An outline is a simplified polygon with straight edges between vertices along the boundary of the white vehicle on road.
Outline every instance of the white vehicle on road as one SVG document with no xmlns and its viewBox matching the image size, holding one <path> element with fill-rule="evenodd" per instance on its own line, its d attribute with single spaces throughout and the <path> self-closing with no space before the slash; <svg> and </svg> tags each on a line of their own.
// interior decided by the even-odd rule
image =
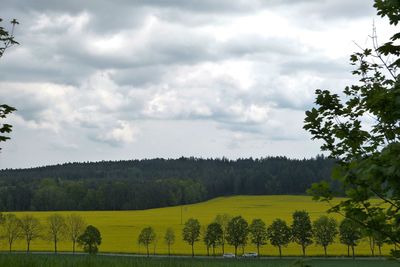
<svg viewBox="0 0 400 267">
<path fill-rule="evenodd" d="M 247 252 L 249 253 L 244 253 L 242 256 L 242 257 L 247 258 L 254 258 L 258 257 L 258 254 L 255 252 Z"/>
<path fill-rule="evenodd" d="M 231 253 L 225 253 L 224 255 L 223 253 L 223 258 L 235 258 L 235 254 Z"/>
</svg>

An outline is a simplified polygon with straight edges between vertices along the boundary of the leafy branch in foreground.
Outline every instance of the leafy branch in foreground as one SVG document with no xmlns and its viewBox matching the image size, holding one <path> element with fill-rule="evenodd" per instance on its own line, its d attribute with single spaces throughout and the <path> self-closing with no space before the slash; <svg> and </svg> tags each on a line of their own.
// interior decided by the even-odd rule
<svg viewBox="0 0 400 267">
<path fill-rule="evenodd" d="M 0 142 L 4 142 L 11 138 L 10 137 L 3 135 L 9 133 L 12 131 L 12 125 L 5 123 L 0 123 Z M 9 106 L 5 104 L 1 104 L 3 105 L 0 105 L 0 119 L 4 119 L 11 113 L 17 110 L 13 107 Z M 1 147 L 0 149 L 1 151 Z"/>
<path fill-rule="evenodd" d="M 14 40 L 14 32 L 15 26 L 20 23 L 15 19 L 11 20 L 12 28 L 11 33 L 7 31 L 4 27 L 0 26 L 0 58 L 2 57 L 6 49 L 12 46 L 13 45 L 18 44 L 18 42 Z M 5 123 L 0 123 L 0 142 L 4 142 L 11 138 L 2 134 L 5 134 L 10 133 L 12 130 L 12 125 Z M 1 104 L 0 107 L 0 120 L 2 120 L 6 118 L 6 116 L 17 110 L 13 107 L 9 106 L 5 104 Z M 1 17 L 0 19 L 0 23 L 2 21 Z"/>
<path fill-rule="evenodd" d="M 393 35 L 388 42 L 378 45 L 375 28 L 371 39 L 373 48 L 367 48 L 350 56 L 350 62 L 356 69 L 351 73 L 359 78 L 359 82 L 344 89 L 341 95 L 335 94 L 327 90 L 316 90 L 316 107 L 306 112 L 304 128 L 312 134 L 313 139 L 323 140 L 322 150 L 329 152 L 331 157 L 337 160 L 338 165 L 333 172 L 333 177 L 341 182 L 345 193 L 348 199 L 332 206 L 330 211 L 340 213 L 368 229 L 379 232 L 396 244 L 400 243 L 400 109 L 400 82 L 398 72 L 400 65 L 400 32 Z M 397 25 L 400 20 L 400 1 L 376 0 L 374 6 L 381 17 L 387 17 L 392 25 Z M 334 194 L 327 183 L 321 183 L 312 186 L 309 192 L 316 200 L 327 201 L 331 203 Z M 376 199 L 380 200 L 378 204 Z"/>
</svg>

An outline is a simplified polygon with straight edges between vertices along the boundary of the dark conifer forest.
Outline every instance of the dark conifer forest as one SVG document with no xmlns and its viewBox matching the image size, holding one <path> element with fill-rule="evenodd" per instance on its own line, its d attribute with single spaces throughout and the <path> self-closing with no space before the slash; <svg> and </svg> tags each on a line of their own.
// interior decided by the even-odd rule
<svg viewBox="0 0 400 267">
<path fill-rule="evenodd" d="M 4 211 L 33 210 L 130 210 L 154 208 L 199 202 L 219 196 L 246 195 L 304 194 L 312 183 L 324 180 L 330 181 L 331 172 L 333 161 L 318 155 L 316 158 L 299 160 L 282 157 L 270 157 L 258 159 L 245 159 L 229 160 L 224 158 L 218 159 L 185 158 L 173 159 L 154 159 L 119 161 L 106 161 L 91 163 L 69 163 L 58 165 L 25 169 L 4 170 L 0 171 L 0 209 Z"/>
</svg>

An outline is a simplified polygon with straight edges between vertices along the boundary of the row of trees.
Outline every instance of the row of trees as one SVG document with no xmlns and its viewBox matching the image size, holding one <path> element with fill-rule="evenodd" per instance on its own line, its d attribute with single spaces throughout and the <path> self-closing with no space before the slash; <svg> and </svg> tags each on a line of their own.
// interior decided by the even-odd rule
<svg viewBox="0 0 400 267">
<path fill-rule="evenodd" d="M 206 246 L 208 256 L 212 249 L 212 255 L 216 256 L 215 249 L 220 246 L 224 255 L 226 244 L 234 246 L 236 256 L 240 247 L 244 253 L 244 247 L 250 243 L 256 246 L 259 256 L 260 248 L 268 242 L 278 248 L 280 257 L 282 254 L 282 248 L 287 246 L 291 241 L 301 245 L 303 256 L 306 256 L 306 248 L 314 242 L 324 248 L 325 256 L 327 256 L 327 249 L 335 240 L 338 234 L 340 242 L 347 246 L 347 252 L 349 256 L 351 247 L 353 258 L 355 254 L 355 248 L 363 237 L 368 237 L 372 255 L 377 245 L 380 255 L 383 243 L 389 243 L 388 239 L 378 232 L 372 231 L 349 219 L 344 219 L 339 226 L 335 219 L 323 215 L 311 223 L 309 215 L 306 211 L 295 211 L 293 215 L 293 223 L 289 226 L 283 219 L 276 219 L 268 227 L 262 219 L 254 219 L 250 224 L 241 216 L 233 217 L 227 214 L 217 215 L 213 222 L 202 227 L 197 219 L 191 218 L 185 222 L 182 232 L 182 239 L 191 246 L 193 257 L 195 243 L 202 240 Z M 96 253 L 102 240 L 100 232 L 97 228 L 91 225 L 87 226 L 82 217 L 75 214 L 64 216 L 57 214 L 49 215 L 46 219 L 46 223 L 42 224 L 37 218 L 31 215 L 24 215 L 19 218 L 13 214 L 0 215 L 2 231 L 2 238 L 6 239 L 11 253 L 13 244 L 17 239 L 25 240 L 27 254 L 30 250 L 31 242 L 40 238 L 54 243 L 54 252 L 57 253 L 57 246 L 60 241 L 71 241 L 73 254 L 77 244 L 83 247 L 84 251 L 90 253 Z M 149 256 L 149 246 L 157 241 L 156 233 L 152 227 L 144 227 L 138 237 L 138 243 L 145 246 Z M 175 231 L 171 228 L 167 228 L 164 236 L 164 240 L 168 247 L 168 254 L 171 255 L 171 248 L 175 241 Z"/>
<path fill-rule="evenodd" d="M 400 32 L 396 31 L 386 42 L 380 44 L 374 27 L 371 38 L 372 48 L 364 48 L 350 56 L 350 64 L 356 68 L 351 73 L 359 79 L 357 83 L 345 87 L 340 95 L 328 90 L 316 89 L 315 107 L 307 111 L 303 127 L 311 134 L 312 138 L 322 142 L 321 149 L 338 163 L 332 175 L 341 185 L 341 192 L 345 192 L 347 199 L 336 204 L 331 202 L 337 193 L 336 188 L 325 182 L 314 184 L 310 191 L 316 200 L 329 202 L 334 206 L 328 211 L 342 214 L 347 218 L 341 222 L 338 232 L 336 221 L 323 216 L 312 224 L 305 214 L 301 212 L 293 213 L 293 224 L 290 230 L 291 239 L 301 245 L 304 254 L 307 246 L 313 242 L 312 238 L 326 250 L 327 246 L 333 242 L 335 236 L 340 232 L 340 241 L 353 251 L 363 233 L 369 237 L 372 255 L 376 244 L 380 248 L 385 241 L 395 245 L 394 256 L 400 256 L 395 247 L 400 244 L 400 129 Z M 374 6 L 379 16 L 386 18 L 390 25 L 397 26 L 400 22 L 400 0 L 374 0 Z M 237 217 L 238 229 L 245 229 L 246 223 L 243 218 Z M 382 200 L 380 205 L 373 202 L 377 199 Z M 239 242 L 244 245 L 245 237 Z M 243 236 L 249 231 L 243 231 Z"/>
<path fill-rule="evenodd" d="M 19 218 L 15 214 L 9 213 L 4 215 L 0 214 L 0 221 L 2 229 L 2 238 L 6 239 L 11 253 L 12 249 L 12 246 L 16 240 L 25 240 L 27 253 L 29 254 L 31 242 L 37 239 L 42 239 L 54 243 L 54 252 L 57 253 L 57 246 L 60 241 L 70 241 L 72 244 L 72 252 L 75 253 L 76 246 L 77 244 L 83 247 L 84 251 L 91 253 L 97 253 L 97 246 L 101 244 L 101 235 L 96 227 L 89 225 L 89 227 L 80 215 L 72 214 L 65 216 L 57 214 L 49 215 L 46 219 L 46 223 L 42 224 L 37 218 L 32 215 L 24 215 Z"/>
<path fill-rule="evenodd" d="M 297 211 L 293 213 L 293 223 L 289 226 L 283 219 L 276 219 L 268 227 L 262 219 L 254 219 L 250 224 L 241 216 L 232 217 L 226 214 L 217 216 L 213 222 L 204 227 L 202 227 L 197 219 L 191 218 L 186 222 L 182 231 L 182 235 L 183 241 L 187 242 L 191 247 L 193 257 L 195 243 L 202 240 L 206 246 L 208 257 L 212 249 L 212 255 L 215 256 L 215 249 L 220 246 L 223 254 L 225 253 L 225 243 L 234 247 L 236 256 L 240 247 L 244 253 L 244 247 L 250 243 L 256 246 L 258 254 L 260 256 L 260 248 L 268 242 L 272 245 L 278 248 L 280 257 L 282 256 L 282 248 L 287 246 L 291 241 L 301 245 L 303 257 L 306 255 L 306 248 L 314 242 L 323 247 L 326 257 L 328 246 L 335 242 L 338 235 L 341 243 L 347 246 L 347 253 L 350 257 L 350 247 L 354 258 L 355 254 L 355 248 L 363 237 L 367 237 L 369 240 L 373 256 L 375 247 L 378 246 L 380 255 L 382 246 L 388 240 L 377 232 L 372 232 L 364 228 L 357 223 L 349 219 L 344 219 L 340 224 L 333 218 L 322 216 L 312 222 L 307 211 Z M 147 255 L 149 255 L 149 246 L 156 241 L 156 233 L 152 227 L 145 227 L 141 232 L 138 238 L 138 242 L 146 247 L 147 251 Z M 170 255 L 171 247 L 175 241 L 175 235 L 172 228 L 168 228 L 165 233 L 164 240 L 168 247 L 168 252 Z"/>
</svg>

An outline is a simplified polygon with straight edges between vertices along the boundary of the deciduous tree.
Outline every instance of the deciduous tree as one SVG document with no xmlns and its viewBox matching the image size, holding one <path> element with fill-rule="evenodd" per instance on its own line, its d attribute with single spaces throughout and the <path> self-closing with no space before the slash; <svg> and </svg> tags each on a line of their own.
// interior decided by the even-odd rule
<svg viewBox="0 0 400 267">
<path fill-rule="evenodd" d="M 282 247 L 286 246 L 290 243 L 291 237 L 291 230 L 284 220 L 280 219 L 275 219 L 272 224 L 268 227 L 267 232 L 268 230 L 268 237 L 271 244 L 272 245 L 278 247 L 279 251 L 279 256 L 282 257 Z"/>
<path fill-rule="evenodd" d="M 352 251 L 352 255 L 354 259 L 355 253 L 354 249 L 358 244 L 362 236 L 361 231 L 360 225 L 354 221 L 346 218 L 341 222 L 339 227 L 340 241 L 341 243 L 346 245 L 347 247 L 347 253 L 350 257 L 350 253 L 349 249 L 351 246 Z"/>
<path fill-rule="evenodd" d="M 211 236 L 207 235 L 207 228 L 206 226 L 202 226 L 201 229 L 202 240 L 203 240 L 205 247 L 206 245 L 207 256 L 211 256 L 210 255 L 211 242 L 210 237 Z"/>
<path fill-rule="evenodd" d="M 306 253 L 306 247 L 312 244 L 313 243 L 312 238 L 313 234 L 311 221 L 309 215 L 306 211 L 295 211 L 293 214 L 293 222 L 291 226 L 292 238 L 293 241 L 299 244 L 302 248 L 302 253 L 304 257 Z"/>
<path fill-rule="evenodd" d="M 218 214 L 215 219 L 215 222 L 221 225 L 222 229 L 222 238 L 221 242 L 222 254 L 226 253 L 225 252 L 225 245 L 227 233 L 228 224 L 232 217 L 231 215 L 224 213 L 226 214 Z"/>
<path fill-rule="evenodd" d="M 194 243 L 198 241 L 199 240 L 200 232 L 200 224 L 198 220 L 193 218 L 190 218 L 189 220 L 185 222 L 182 235 L 183 236 L 183 240 L 187 242 L 190 246 L 191 244 L 192 252 L 192 257 L 194 257 Z"/>
<path fill-rule="evenodd" d="M 254 219 L 250 225 L 249 227 L 249 231 L 251 236 L 251 242 L 256 245 L 257 249 L 258 256 L 260 256 L 260 247 L 266 244 L 267 238 L 267 229 L 265 223 L 260 219 Z"/>
<path fill-rule="evenodd" d="M 210 246 L 212 247 L 213 256 L 215 256 L 215 247 L 216 247 L 222 243 L 223 233 L 222 226 L 218 223 L 214 222 L 210 224 L 207 227 L 205 235 L 205 238 Z"/>
<path fill-rule="evenodd" d="M 4 221 L 2 225 L 4 229 L 5 237 L 8 243 L 9 247 L 9 252 L 11 252 L 13 243 L 18 239 L 22 237 L 22 232 L 20 226 L 20 220 L 13 214 L 6 214 L 4 217 Z"/>
<path fill-rule="evenodd" d="M 95 227 L 91 225 L 88 225 L 85 230 L 83 234 L 78 237 L 78 244 L 82 246 L 85 252 L 87 252 L 90 254 L 96 254 L 98 251 L 98 246 L 101 244 L 102 240 L 101 234 L 99 230 Z"/>
<path fill-rule="evenodd" d="M 21 230 L 24 237 L 27 245 L 26 252 L 29 253 L 30 251 L 30 245 L 32 241 L 41 237 L 42 231 L 42 227 L 38 219 L 35 217 L 31 215 L 25 215 L 21 217 L 20 222 L 19 220 Z"/>
<path fill-rule="evenodd" d="M 153 243 L 155 241 L 156 237 L 156 235 L 153 228 L 151 227 L 144 227 L 138 237 L 138 243 L 143 245 L 146 247 L 147 253 L 147 257 L 149 257 L 149 245 Z"/>
<path fill-rule="evenodd" d="M 230 245 L 234 246 L 235 250 L 235 256 L 237 256 L 237 248 L 240 246 L 244 246 L 247 242 L 248 232 L 249 234 L 248 224 L 246 220 L 240 216 L 236 216 L 231 219 L 228 224 L 226 240 Z"/>
<path fill-rule="evenodd" d="M 374 230 L 367 228 L 363 227 L 362 226 L 361 231 L 362 236 L 368 239 L 368 244 L 371 252 L 371 256 L 375 256 L 376 239 L 375 238 L 375 230 Z"/>
<path fill-rule="evenodd" d="M 166 231 L 165 233 L 164 240 L 168 247 L 168 255 L 171 255 L 171 247 L 175 242 L 175 235 L 174 231 L 170 226 Z"/>
<path fill-rule="evenodd" d="M 375 243 L 378 247 L 380 257 L 381 255 L 382 257 L 382 246 L 387 242 L 388 238 L 380 232 L 374 232 L 374 235 Z"/>
<path fill-rule="evenodd" d="M 66 234 L 67 226 L 65 222 L 65 218 L 61 215 L 57 214 L 54 214 L 47 217 L 47 224 L 46 228 L 47 232 L 46 238 L 54 243 L 54 252 L 57 253 L 57 245 L 59 241 L 64 240 Z"/>
<path fill-rule="evenodd" d="M 324 249 L 325 258 L 327 255 L 327 247 L 334 242 L 335 238 L 338 233 L 336 220 L 334 218 L 330 218 L 326 216 L 322 216 L 313 222 L 313 232 L 314 238 L 317 244 L 322 246 Z"/>
<path fill-rule="evenodd" d="M 75 253 L 76 244 L 78 241 L 79 236 L 82 235 L 85 230 L 86 226 L 86 223 L 82 217 L 82 216 L 75 214 L 71 214 L 66 217 L 66 234 L 69 239 L 72 243 L 72 252 Z"/>
</svg>

